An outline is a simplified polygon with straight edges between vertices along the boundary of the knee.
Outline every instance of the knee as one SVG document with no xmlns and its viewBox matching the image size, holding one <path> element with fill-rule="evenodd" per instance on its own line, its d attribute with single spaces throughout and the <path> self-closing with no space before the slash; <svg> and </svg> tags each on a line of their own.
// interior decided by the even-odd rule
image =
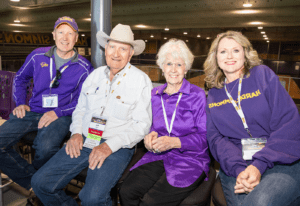
<svg viewBox="0 0 300 206">
<path fill-rule="evenodd" d="M 31 180 L 31 186 L 34 192 L 37 193 L 39 192 L 37 191 L 47 191 L 47 185 L 48 185 L 46 180 L 47 180 L 43 174 L 38 171 L 39 172 L 36 172 L 33 176 Z"/>
<path fill-rule="evenodd" d="M 110 205 L 109 203 L 111 200 L 110 196 L 110 192 L 107 192 L 107 193 L 102 190 L 101 186 L 96 187 L 98 188 L 84 188 L 80 191 L 79 196 L 83 206 L 89 206 L 106 205 Z"/>
</svg>

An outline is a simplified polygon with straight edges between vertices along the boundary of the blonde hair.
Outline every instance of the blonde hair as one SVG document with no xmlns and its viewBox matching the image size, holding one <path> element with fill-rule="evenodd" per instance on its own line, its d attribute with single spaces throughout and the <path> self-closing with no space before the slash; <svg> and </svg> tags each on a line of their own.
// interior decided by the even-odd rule
<svg viewBox="0 0 300 206">
<path fill-rule="evenodd" d="M 168 42 L 161 46 L 157 55 L 157 65 L 162 69 L 165 61 L 168 54 L 171 54 L 174 59 L 182 58 L 182 59 L 185 63 L 186 70 L 189 70 L 192 66 L 192 64 L 194 60 L 194 56 L 187 46 L 184 41 L 176 39 L 177 38 L 173 38 L 168 41 Z M 172 48 L 175 48 L 173 51 Z"/>
<path fill-rule="evenodd" d="M 256 50 L 254 50 L 251 44 L 247 38 L 239 32 L 233 31 L 227 31 L 227 32 L 219 34 L 212 43 L 207 58 L 204 63 L 204 71 L 206 75 L 205 80 L 207 84 L 208 88 L 219 88 L 217 89 L 223 88 L 224 84 L 225 76 L 223 72 L 219 67 L 217 61 L 217 52 L 219 44 L 220 41 L 224 38 L 233 39 L 243 47 L 245 56 L 244 71 L 244 75 L 249 76 L 249 70 L 255 66 L 261 65 L 263 63 L 262 62 L 259 58 Z"/>
</svg>

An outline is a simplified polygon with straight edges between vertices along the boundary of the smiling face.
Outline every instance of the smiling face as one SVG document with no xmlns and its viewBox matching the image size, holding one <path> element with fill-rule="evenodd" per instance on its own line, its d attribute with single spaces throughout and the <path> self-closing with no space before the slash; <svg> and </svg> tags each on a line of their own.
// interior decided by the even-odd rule
<svg viewBox="0 0 300 206">
<path fill-rule="evenodd" d="M 134 53 L 133 49 L 131 49 L 131 45 L 114 41 L 110 40 L 108 44 L 105 47 L 105 52 L 106 62 L 108 66 L 109 66 L 111 70 L 116 70 L 117 72 L 125 67 L 128 62 L 129 62 L 131 58 Z"/>
<path fill-rule="evenodd" d="M 73 54 L 73 48 L 78 39 L 78 33 L 73 30 L 70 26 L 66 24 L 62 24 L 58 28 L 57 27 L 53 33 L 53 37 L 55 41 L 56 47 L 57 45 L 57 49 L 56 51 L 58 55 L 62 58 L 70 58 Z"/>
<path fill-rule="evenodd" d="M 226 77 L 232 81 L 238 78 L 242 72 L 244 67 L 245 60 L 245 56 L 243 47 L 238 43 L 235 40 L 227 38 L 223 38 L 219 43 L 217 51 L 217 62 L 219 66 L 223 71 Z"/>
<path fill-rule="evenodd" d="M 164 75 L 168 84 L 168 85 L 177 86 L 180 88 L 181 85 L 183 81 L 184 76 L 186 72 L 186 70 L 185 63 L 182 58 L 180 58 L 174 59 L 171 54 L 168 54 L 164 63 L 163 64 L 163 69 Z"/>
</svg>

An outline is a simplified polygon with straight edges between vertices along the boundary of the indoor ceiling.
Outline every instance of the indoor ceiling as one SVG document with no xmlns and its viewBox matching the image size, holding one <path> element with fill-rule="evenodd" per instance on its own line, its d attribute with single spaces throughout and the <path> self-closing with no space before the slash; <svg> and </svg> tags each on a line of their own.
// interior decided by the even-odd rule
<svg viewBox="0 0 300 206">
<path fill-rule="evenodd" d="M 200 39 L 213 38 L 219 33 L 231 29 L 241 31 L 252 40 L 264 40 L 261 31 L 265 31 L 270 41 L 300 41 L 300 0 L 192 0 L 112 0 L 112 27 L 118 23 L 127 24 L 131 26 L 134 31 L 136 36 L 143 39 L 160 39 L 173 37 L 200 38 Z M 9 0 L 1 0 L 0 15 L 0 31 L 36 33 L 48 33 L 52 32 L 54 24 L 58 17 L 67 15 L 75 18 L 80 28 L 80 32 L 89 35 L 90 30 L 90 24 L 91 0 L 20 0 L 20 2 L 12 2 Z M 247 8 L 243 7 L 243 3 L 249 2 L 254 6 Z M 262 26 L 264 30 L 259 30 L 257 26 Z M 20 20 L 20 23 L 14 23 L 14 20 Z M 167 27 L 169 31 L 163 30 Z M 139 25 L 145 28 L 136 27 Z M 182 33 L 187 31 L 187 35 Z"/>
</svg>

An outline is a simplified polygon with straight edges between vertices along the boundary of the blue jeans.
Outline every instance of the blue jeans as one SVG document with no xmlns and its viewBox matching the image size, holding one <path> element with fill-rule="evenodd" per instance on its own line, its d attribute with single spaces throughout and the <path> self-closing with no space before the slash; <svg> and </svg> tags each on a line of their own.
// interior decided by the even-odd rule
<svg viewBox="0 0 300 206">
<path fill-rule="evenodd" d="M 70 156 L 65 153 L 65 146 L 56 154 L 41 168 L 35 173 L 32 179 L 32 186 L 35 193 L 38 196 L 45 206 L 57 206 L 61 205 L 68 206 L 77 206 L 76 202 L 73 198 L 66 195 L 63 189 L 73 178 L 89 165 L 88 159 L 92 150 L 84 147 L 78 158 L 70 158 Z M 83 206 L 97 206 L 106 205 L 104 206 L 112 205 L 112 201 L 110 195 L 111 188 L 114 187 L 129 163 L 135 150 L 133 149 L 121 149 L 106 158 L 101 168 L 92 170 L 88 169 L 87 175 L 84 186 L 80 192 L 79 197 Z M 102 138 L 101 143 L 105 142 Z"/>
<path fill-rule="evenodd" d="M 276 165 L 271 169 L 266 170 L 266 172 L 262 175 L 260 183 L 255 187 L 253 191 L 248 194 L 234 194 L 234 187 L 236 183 L 236 178 L 227 176 L 221 169 L 219 173 L 223 189 L 227 204 L 227 206 L 292 206 L 299 206 L 300 204 L 300 161 L 298 161 L 290 165 Z"/>
<path fill-rule="evenodd" d="M 61 143 L 67 134 L 71 123 L 71 116 L 64 116 L 59 118 L 48 126 L 38 130 L 38 123 L 43 114 L 32 112 L 26 112 L 26 115 L 22 119 L 10 114 L 10 119 L 3 124 L 0 128 L 0 169 L 6 174 L 15 182 L 27 189 L 31 188 L 31 176 L 56 153 L 60 148 Z M 12 147 L 24 136 L 28 133 L 35 131 L 39 131 L 33 142 L 33 147 L 35 150 L 34 160 L 32 165 L 22 158 Z"/>
</svg>

